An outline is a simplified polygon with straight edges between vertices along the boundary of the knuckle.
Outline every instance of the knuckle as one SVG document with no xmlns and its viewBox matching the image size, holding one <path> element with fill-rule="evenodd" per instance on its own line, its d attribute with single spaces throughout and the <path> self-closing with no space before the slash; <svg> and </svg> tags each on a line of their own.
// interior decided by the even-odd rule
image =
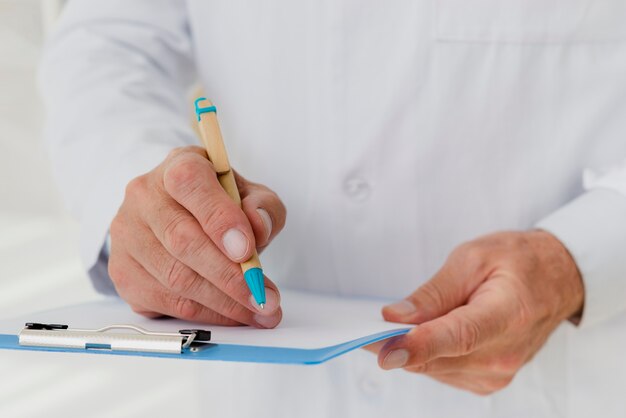
<svg viewBox="0 0 626 418">
<path fill-rule="evenodd" d="M 160 313 L 149 310 L 146 309 L 136 305 L 130 305 L 130 306 L 133 311 L 134 312 L 147 318 L 152 319 L 158 318 L 162 316 Z"/>
<path fill-rule="evenodd" d="M 274 229 L 276 233 L 281 231 L 284 227 L 286 223 L 287 215 L 287 209 L 286 207 L 280 198 L 275 194 L 278 203 L 277 208 L 278 208 L 277 213 L 278 215 L 276 221 L 277 224 Z"/>
<path fill-rule="evenodd" d="M 441 287 L 432 282 L 426 282 L 420 289 L 420 291 L 416 294 L 417 302 L 418 306 L 428 309 L 429 307 L 436 308 L 443 306 L 446 299 L 446 297 Z"/>
<path fill-rule="evenodd" d="M 129 282 L 129 277 L 126 271 L 127 271 L 121 264 L 116 256 L 111 256 L 108 263 L 108 274 L 116 288 L 118 292 L 123 291 L 128 288 Z"/>
<path fill-rule="evenodd" d="M 464 260 L 469 260 L 478 258 L 482 257 L 485 252 L 485 244 L 479 239 L 475 240 L 467 241 L 457 246 L 451 253 Z"/>
<path fill-rule="evenodd" d="M 494 374 L 508 376 L 512 376 L 523 366 L 524 362 L 521 356 L 516 354 L 512 354 L 505 357 L 501 357 L 496 359 L 492 361 L 488 364 L 488 370 Z"/>
<path fill-rule="evenodd" d="M 221 286 L 219 286 L 223 292 L 230 296 L 234 296 L 242 294 L 242 289 L 244 281 L 242 276 L 243 274 L 240 267 L 238 265 L 229 262 L 225 264 L 220 274 L 219 279 L 221 283 Z"/>
<path fill-rule="evenodd" d="M 430 363 L 423 363 L 419 364 L 411 365 L 410 369 L 411 369 L 412 372 L 419 373 L 426 373 L 428 372 L 430 367 L 427 365 Z"/>
<path fill-rule="evenodd" d="M 207 202 L 207 206 L 203 213 L 205 213 L 205 218 L 201 220 L 203 228 L 206 232 L 220 236 L 228 230 L 233 221 L 233 215 L 222 203 L 213 201 L 214 202 Z"/>
<path fill-rule="evenodd" d="M 540 304 L 531 309 L 524 294 L 524 289 L 521 289 L 514 293 L 515 301 L 513 301 L 512 306 L 514 310 L 510 324 L 510 328 L 514 330 L 525 330 L 532 326 L 533 322 L 533 318 L 545 318 L 550 316 L 550 308 L 548 305 Z"/>
<path fill-rule="evenodd" d="M 179 155 L 184 155 L 186 154 L 191 155 L 195 154 L 201 156 L 206 157 L 206 150 L 203 148 L 196 145 L 185 145 L 187 146 L 173 148 L 167 155 L 165 159 L 167 161 L 172 161 L 178 158 Z"/>
<path fill-rule="evenodd" d="M 118 211 L 118 213 L 113 219 L 109 227 L 109 233 L 112 238 L 116 237 L 115 238 L 123 236 L 125 231 L 126 231 L 126 227 L 121 214 Z"/>
<path fill-rule="evenodd" d="M 517 232 L 510 232 L 499 235 L 502 237 L 502 244 L 504 248 L 510 251 L 516 251 L 520 249 L 524 249 L 528 247 L 529 243 L 526 234 Z"/>
<path fill-rule="evenodd" d="M 189 149 L 189 147 L 175 147 L 177 148 L 173 148 L 168 154 L 166 158 L 166 160 L 172 160 L 176 158 L 179 155 L 188 151 Z"/>
<path fill-rule="evenodd" d="M 197 303 L 190 299 L 182 297 L 178 297 L 173 299 L 173 311 L 175 316 L 184 319 L 194 319 L 200 314 L 201 310 L 201 306 Z"/>
<path fill-rule="evenodd" d="M 147 189 L 147 185 L 148 181 L 147 179 L 147 175 L 143 175 L 135 178 L 128 182 L 125 189 L 125 200 L 140 199 L 144 194 Z"/>
<path fill-rule="evenodd" d="M 479 245 L 471 242 L 463 245 L 464 247 L 461 259 L 463 264 L 468 271 L 473 272 L 477 272 L 482 270 L 485 265 L 485 252 L 483 248 Z"/>
<path fill-rule="evenodd" d="M 178 260 L 174 260 L 167 272 L 166 276 L 167 286 L 175 293 L 184 295 L 193 294 L 197 282 L 198 274 L 183 263 Z"/>
<path fill-rule="evenodd" d="M 138 314 L 143 315 L 146 311 L 142 308 L 136 305 L 132 304 L 129 305 L 132 311 Z"/>
<path fill-rule="evenodd" d="M 465 317 L 464 319 L 456 321 L 456 328 L 453 332 L 459 344 L 458 348 L 460 356 L 473 352 L 476 348 L 480 339 L 480 327 L 475 321 Z"/>
<path fill-rule="evenodd" d="M 505 378 L 489 379 L 483 383 L 483 390 L 485 395 L 489 395 L 494 393 L 505 388 L 512 382 L 512 377 L 507 377 Z"/>
<path fill-rule="evenodd" d="M 469 255 L 468 254 L 476 250 L 474 248 L 474 244 L 472 241 L 468 241 L 461 244 L 454 248 L 450 254 L 451 257 L 458 258 L 465 258 Z"/>
<path fill-rule="evenodd" d="M 193 185 L 197 178 L 197 173 L 199 169 L 199 165 L 197 159 L 193 158 L 193 154 L 182 155 L 174 160 L 164 173 L 164 180 L 165 184 L 171 186 L 177 190 L 183 190 L 188 188 Z"/>
<path fill-rule="evenodd" d="M 170 253 L 178 258 L 184 258 L 189 254 L 194 243 L 194 237 L 196 230 L 193 220 L 184 214 L 181 213 L 173 218 L 164 228 L 164 242 Z"/>
<path fill-rule="evenodd" d="M 222 298 L 222 305 L 219 310 L 222 315 L 230 319 L 238 320 L 242 318 L 242 309 L 241 305 L 231 298 Z"/>
<path fill-rule="evenodd" d="M 435 341 L 435 335 L 436 331 L 431 328 L 418 326 L 416 329 L 420 330 L 419 336 L 412 337 L 409 342 L 411 353 L 410 363 L 418 367 L 426 363 L 435 357 L 436 349 L 434 341 Z"/>
</svg>

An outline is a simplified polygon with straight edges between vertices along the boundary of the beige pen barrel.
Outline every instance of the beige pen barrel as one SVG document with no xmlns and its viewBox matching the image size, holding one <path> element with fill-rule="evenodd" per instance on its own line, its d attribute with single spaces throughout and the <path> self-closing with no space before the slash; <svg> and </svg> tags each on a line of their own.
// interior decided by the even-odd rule
<svg viewBox="0 0 626 418">
<path fill-rule="evenodd" d="M 216 171 L 219 182 L 228 195 L 241 207 L 241 200 L 237 186 L 233 170 L 231 169 L 227 153 L 218 122 L 215 108 L 209 100 L 202 98 L 196 100 L 195 106 L 201 138 L 207 152 L 208 158 L 212 163 Z M 257 303 L 262 306 L 265 302 L 265 290 L 263 282 L 263 275 L 259 257 L 255 249 L 250 259 L 242 263 L 241 266 L 244 277 Z M 202 108 L 198 105 L 202 101 Z"/>
<path fill-rule="evenodd" d="M 218 180 L 223 188 L 231 198 L 241 206 L 241 201 L 239 193 L 233 171 L 229 170 L 227 173 L 221 174 L 218 173 Z M 260 261 L 256 249 L 250 259 L 240 264 L 245 275 L 245 272 L 252 268 L 261 268 Z"/>
</svg>

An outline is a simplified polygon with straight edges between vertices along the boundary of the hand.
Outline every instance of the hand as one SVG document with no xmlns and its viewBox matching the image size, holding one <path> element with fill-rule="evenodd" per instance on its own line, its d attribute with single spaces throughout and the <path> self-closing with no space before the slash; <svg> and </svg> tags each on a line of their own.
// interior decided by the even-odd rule
<svg viewBox="0 0 626 418">
<path fill-rule="evenodd" d="M 568 252 L 554 236 L 541 230 L 520 233 L 512 232 L 497 233 L 466 243 L 455 249 L 439 272 L 405 300 L 383 308 L 383 316 L 388 321 L 417 324 L 409 333 L 378 345 L 380 366 L 385 369 L 403 368 L 407 371 L 426 374 L 444 383 L 480 394 L 489 394 L 506 386 L 520 368 L 534 356 L 557 326 L 564 320 L 581 313 L 584 293 L 581 277 L 576 265 Z"/>
<path fill-rule="evenodd" d="M 266 328 L 273 328 L 281 321 L 280 297 L 276 285 L 266 278 L 266 303 L 264 311 L 256 305 L 244 280 L 239 262 L 249 259 L 255 247 L 261 249 L 268 245 L 284 226 L 286 215 L 285 207 L 275 193 L 261 185 L 250 182 L 237 175 L 237 181 L 242 200 L 242 208 L 232 201 L 220 185 L 215 172 L 203 149 L 198 147 L 186 147 L 173 150 L 165 161 L 147 174 L 137 177 L 128 184 L 124 200 L 110 227 L 111 247 L 109 262 L 109 274 L 119 294 L 137 312 L 150 317 L 165 315 L 196 321 L 220 325 L 234 325 L 245 324 Z"/>
</svg>

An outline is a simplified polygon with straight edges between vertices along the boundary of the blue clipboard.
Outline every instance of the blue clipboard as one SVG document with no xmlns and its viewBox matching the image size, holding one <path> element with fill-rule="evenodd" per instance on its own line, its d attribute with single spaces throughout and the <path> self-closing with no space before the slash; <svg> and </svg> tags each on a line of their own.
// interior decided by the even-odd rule
<svg viewBox="0 0 626 418">
<path fill-rule="evenodd" d="M 238 362 L 311 365 L 320 364 L 346 353 L 369 344 L 406 333 L 409 329 L 400 329 L 391 331 L 386 331 L 344 343 L 329 347 L 314 349 L 305 349 L 278 347 L 250 346 L 227 344 L 214 344 L 210 343 L 196 351 L 186 350 L 178 354 L 126 351 L 107 351 L 100 349 L 80 349 L 45 347 L 27 347 L 19 344 L 17 335 L 0 334 L 0 349 L 59 352 L 86 353 L 100 355 L 113 355 L 170 358 L 189 360 L 205 360 Z"/>
<path fill-rule="evenodd" d="M 282 295 L 284 325 L 280 325 L 277 330 L 258 330 L 247 327 L 215 327 L 210 325 L 187 323 L 177 320 L 151 320 L 135 314 L 120 300 L 108 300 L 66 307 L 0 322 L 0 349 L 31 351 L 82 353 L 98 355 L 114 355 L 213 361 L 312 365 L 322 363 L 366 345 L 407 333 L 411 329 L 405 324 L 385 323 L 380 316 L 380 307 L 385 304 L 379 300 L 346 299 L 300 292 L 284 291 Z M 20 345 L 20 336 L 26 328 L 24 324 L 31 321 L 62 323 L 74 327 L 85 327 L 80 331 L 94 332 L 99 330 L 92 328 L 117 323 L 133 324 L 153 331 L 150 335 L 158 335 L 163 329 L 171 335 L 174 329 L 201 327 L 212 331 L 213 338 L 209 341 L 182 348 L 177 352 L 151 352 L 149 344 L 144 351 L 141 346 L 142 342 L 134 343 L 133 350 L 117 349 L 109 344 L 102 344 L 102 338 L 87 338 L 71 345 L 65 342 L 47 341 L 45 346 Z M 324 315 L 319 318 L 311 314 L 315 308 L 324 307 Z M 50 331 L 49 335 L 54 335 L 55 331 Z"/>
</svg>

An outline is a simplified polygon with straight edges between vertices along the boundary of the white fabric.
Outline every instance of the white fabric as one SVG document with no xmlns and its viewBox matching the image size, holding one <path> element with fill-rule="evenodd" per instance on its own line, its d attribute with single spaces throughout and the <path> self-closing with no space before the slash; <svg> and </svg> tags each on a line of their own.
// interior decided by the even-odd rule
<svg viewBox="0 0 626 418">
<path fill-rule="evenodd" d="M 626 387 L 626 365 L 621 355 L 626 347 L 626 268 L 621 251 L 626 246 L 626 3 L 621 0 L 425 0 L 219 1 L 111 0 L 104 2 L 72 1 L 44 58 L 42 82 L 49 111 L 47 137 L 62 190 L 83 227 L 83 258 L 88 267 L 96 263 L 109 223 L 121 201 L 127 181 L 157 164 L 174 147 L 197 142 L 189 128 L 184 94 L 196 71 L 208 95 L 216 104 L 232 162 L 244 175 L 276 190 L 289 208 L 288 226 L 263 257 L 265 271 L 280 284 L 346 295 L 404 296 L 434 274 L 454 245 L 495 230 L 539 227 L 552 231 L 569 247 L 583 273 L 588 297 L 580 329 L 564 324 L 509 388 L 489 398 L 477 398 L 419 376 L 378 371 L 372 355 L 363 352 L 315 369 L 221 365 L 208 365 L 205 395 L 214 408 L 239 417 L 253 411 L 255 416 L 402 416 L 551 417 L 624 416 L 626 408 L 617 388 Z"/>
<path fill-rule="evenodd" d="M 610 318 L 615 313 L 614 308 L 623 306 L 626 293 L 626 257 L 624 257 L 624 238 L 626 234 L 626 200 L 624 196 L 609 190 L 599 188 L 583 195 L 541 221 L 537 226 L 554 234 L 565 244 L 577 263 L 583 277 L 588 278 L 585 282 L 585 303 L 583 320 L 579 326 L 588 326 Z"/>
</svg>

